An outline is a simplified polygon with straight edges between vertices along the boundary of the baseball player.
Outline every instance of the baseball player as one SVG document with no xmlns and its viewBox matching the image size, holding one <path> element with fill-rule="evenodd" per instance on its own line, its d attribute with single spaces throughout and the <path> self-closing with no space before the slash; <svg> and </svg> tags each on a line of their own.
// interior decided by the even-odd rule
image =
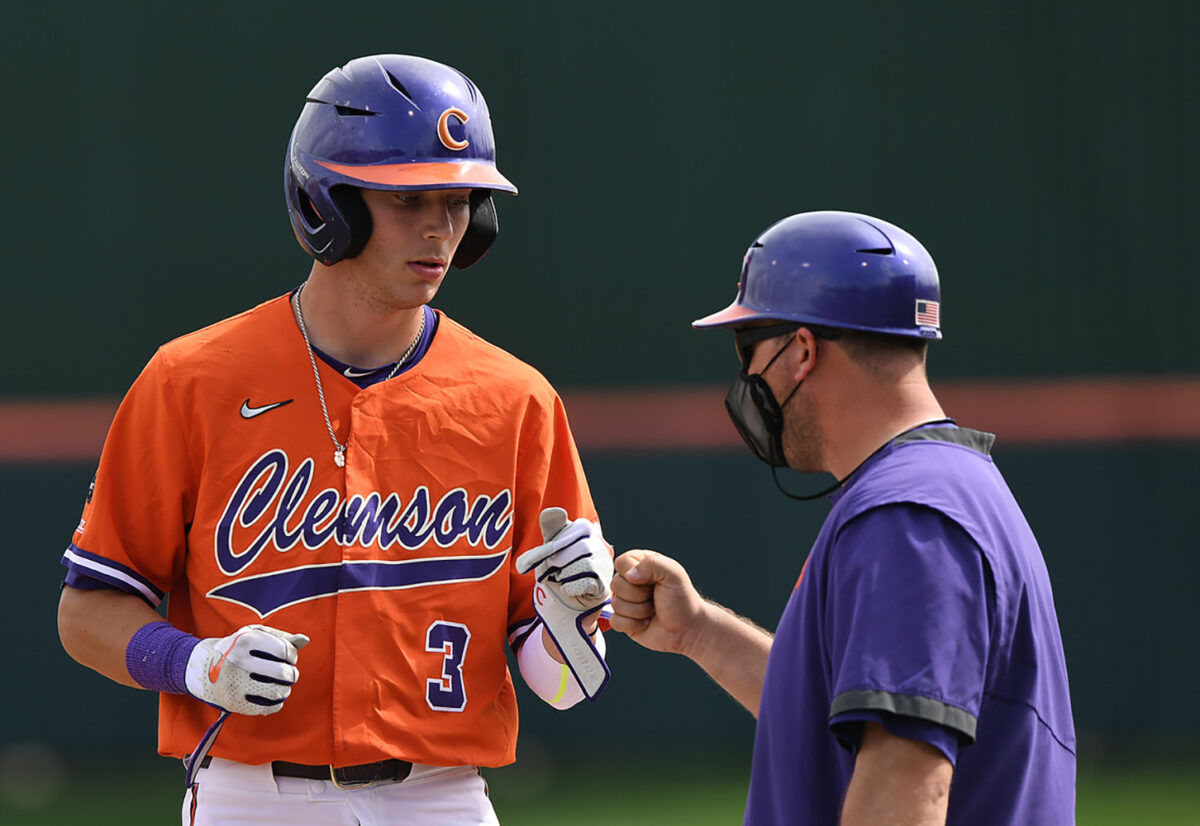
<svg viewBox="0 0 1200 826">
<path fill-rule="evenodd" d="M 1074 822 L 1075 741 L 1064 656 L 1046 567 L 1034 536 L 990 456 L 994 436 L 958 426 L 947 418 L 928 384 L 925 369 L 927 342 L 941 338 L 939 281 L 933 261 L 916 238 L 888 222 L 852 212 L 814 212 L 791 216 L 764 231 L 746 253 L 737 298 L 729 307 L 695 322 L 695 326 L 732 328 L 743 367 L 726 400 L 728 412 L 753 453 L 771 466 L 833 473 L 832 510 L 815 541 L 774 636 L 701 597 L 678 562 L 647 550 L 630 551 L 617 559 L 612 625 L 646 647 L 688 655 L 758 717 L 746 824 L 1066 825 Z"/>
<path fill-rule="evenodd" d="M 493 192 L 517 192 L 497 168 L 489 111 L 477 86 L 451 67 L 414 56 L 382 55 L 358 58 L 328 73 L 309 93 L 288 144 L 284 173 L 287 208 L 300 245 L 316 260 L 298 289 L 161 347 L 129 390 L 114 419 L 80 523 L 62 560 L 68 569 L 59 609 L 60 639 L 73 658 L 119 682 L 160 692 L 159 752 L 187 761 L 184 824 L 476 824 L 497 822 L 479 769 L 514 761 L 518 713 L 504 646 L 514 648 L 522 676 L 536 693 L 558 709 L 598 695 L 608 679 L 600 617 L 607 612 L 612 566 L 560 398 L 539 373 L 429 306 L 451 265 L 465 269 L 484 255 L 498 234 Z"/>
</svg>

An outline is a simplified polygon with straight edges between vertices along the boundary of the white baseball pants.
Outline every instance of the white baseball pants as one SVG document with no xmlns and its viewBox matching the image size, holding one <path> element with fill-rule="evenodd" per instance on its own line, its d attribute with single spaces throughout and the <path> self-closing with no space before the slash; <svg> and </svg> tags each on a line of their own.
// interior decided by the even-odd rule
<svg viewBox="0 0 1200 826">
<path fill-rule="evenodd" d="M 440 767 L 415 764 L 408 778 L 400 782 L 385 782 L 342 790 L 331 781 L 274 776 L 269 765 L 255 766 L 214 758 L 209 767 L 199 770 L 195 786 L 186 793 L 182 809 L 183 826 L 373 826 L 498 826 L 499 822 L 487 794 L 486 783 L 475 766 Z"/>
</svg>

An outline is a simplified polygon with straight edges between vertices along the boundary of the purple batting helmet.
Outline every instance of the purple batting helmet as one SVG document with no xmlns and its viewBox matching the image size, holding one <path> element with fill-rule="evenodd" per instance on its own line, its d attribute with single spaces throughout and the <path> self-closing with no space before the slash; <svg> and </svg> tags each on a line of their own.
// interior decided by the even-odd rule
<svg viewBox="0 0 1200 826">
<path fill-rule="evenodd" d="M 736 327 L 755 320 L 792 321 L 832 327 L 936 340 L 941 338 L 939 281 L 933 259 L 916 238 L 895 225 L 867 215 L 833 210 L 795 214 L 766 229 L 746 251 L 736 300 L 729 307 L 693 322 L 693 327 Z"/>
<path fill-rule="evenodd" d="M 285 196 L 293 229 L 304 250 L 326 265 L 357 256 L 371 235 L 371 218 L 359 189 L 396 190 L 471 188 L 471 222 L 451 263 L 463 269 L 481 258 L 496 238 L 499 226 L 490 193 L 496 189 L 516 194 L 517 188 L 497 170 L 490 116 L 482 94 L 466 76 L 451 67 L 420 57 L 401 55 L 377 55 L 359 58 L 327 73 L 309 94 L 289 140 L 285 162 Z"/>
</svg>

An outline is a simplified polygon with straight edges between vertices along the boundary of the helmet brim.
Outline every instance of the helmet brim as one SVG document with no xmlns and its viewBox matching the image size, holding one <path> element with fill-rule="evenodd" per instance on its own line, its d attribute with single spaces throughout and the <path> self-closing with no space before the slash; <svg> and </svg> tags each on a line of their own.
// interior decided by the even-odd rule
<svg viewBox="0 0 1200 826">
<path fill-rule="evenodd" d="M 694 328 L 730 327 L 766 317 L 755 311 L 736 302 L 719 311 L 691 322 Z"/>
<path fill-rule="evenodd" d="M 480 188 L 505 191 L 516 195 L 518 189 L 491 164 L 467 161 L 455 162 L 419 162 L 395 164 L 350 165 L 321 160 L 316 160 L 318 164 L 367 188 L 404 189 L 443 188 Z"/>
</svg>

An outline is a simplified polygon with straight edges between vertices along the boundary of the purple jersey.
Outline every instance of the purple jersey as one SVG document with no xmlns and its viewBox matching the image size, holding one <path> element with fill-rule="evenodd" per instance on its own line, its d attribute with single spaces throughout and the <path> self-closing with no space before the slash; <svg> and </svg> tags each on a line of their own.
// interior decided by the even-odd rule
<svg viewBox="0 0 1200 826">
<path fill-rule="evenodd" d="M 833 497 L 834 502 L 778 626 L 768 663 L 757 728 L 746 824 L 836 824 L 853 769 L 861 721 L 876 720 L 893 733 L 932 744 L 955 764 L 947 824 L 1074 824 L 1075 741 L 1064 658 L 1048 575 L 1037 542 L 989 454 L 991 435 L 942 424 L 905 433 L 869 459 Z"/>
</svg>

